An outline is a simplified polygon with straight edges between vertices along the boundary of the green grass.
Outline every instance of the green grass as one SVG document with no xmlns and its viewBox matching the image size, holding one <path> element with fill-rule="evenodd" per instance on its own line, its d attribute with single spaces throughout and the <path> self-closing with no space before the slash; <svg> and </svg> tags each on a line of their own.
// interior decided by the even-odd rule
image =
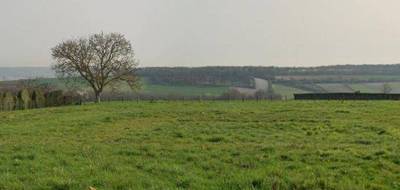
<svg viewBox="0 0 400 190">
<path fill-rule="evenodd" d="M 319 86 L 327 92 L 352 92 L 355 90 L 351 88 L 351 87 L 344 83 L 321 83 L 317 85 Z"/>
<path fill-rule="evenodd" d="M 397 102 L 381 102 L 365 101 L 351 102 L 319 101 L 289 102 L 143 102 L 119 102 L 87 105 L 81 106 L 0 113 L 0 190 L 27 189 L 86 189 L 90 186 L 105 190 L 134 189 L 386 189 L 400 189 L 400 115 L 397 114 L 400 106 Z"/>
<path fill-rule="evenodd" d="M 351 86 L 354 90 L 359 91 L 363 93 L 383 93 L 383 87 L 384 83 L 354 83 L 356 84 L 352 84 L 348 85 Z"/>
<path fill-rule="evenodd" d="M 383 91 L 383 87 L 385 83 L 356 83 L 350 85 L 352 88 L 358 90 L 362 92 L 369 93 L 382 93 Z M 392 89 L 392 93 L 400 93 L 400 82 L 388 82 L 385 84 L 389 84 L 389 85 Z"/>
<path fill-rule="evenodd" d="M 299 93 L 308 93 L 308 92 L 303 90 L 287 86 L 283 85 L 275 84 L 273 86 L 274 91 L 279 94 L 283 96 L 284 100 L 285 98 L 290 99 L 294 99 L 294 94 Z"/>
<path fill-rule="evenodd" d="M 341 83 L 323 83 L 317 84 L 320 86 L 328 92 L 346 92 L 359 91 L 363 93 L 383 93 L 383 88 L 384 84 L 389 84 L 389 85 L 392 89 L 392 93 L 400 93 L 400 82 L 372 82 L 370 83 L 367 82 L 363 83 L 347 83 L 349 84 Z"/>
</svg>

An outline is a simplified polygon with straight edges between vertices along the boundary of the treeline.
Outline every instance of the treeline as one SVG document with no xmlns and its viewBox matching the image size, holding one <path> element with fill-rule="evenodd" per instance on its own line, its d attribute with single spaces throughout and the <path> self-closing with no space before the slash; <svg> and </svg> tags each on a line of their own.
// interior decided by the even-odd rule
<svg viewBox="0 0 400 190">
<path fill-rule="evenodd" d="M 201 100 L 282 100 L 286 98 L 281 95 L 270 91 L 262 90 L 258 90 L 253 94 L 249 94 L 243 93 L 236 89 L 233 88 L 228 90 L 220 95 L 216 96 L 208 95 L 193 95 L 171 94 L 162 95 L 160 94 L 138 93 L 127 92 L 119 93 L 115 93 L 105 92 L 102 96 L 102 100 L 107 102 L 108 101 L 155 101 L 159 100 L 170 101 Z M 90 95 L 82 100 L 86 102 L 90 102 L 94 100 L 93 95 Z"/>
<path fill-rule="evenodd" d="M 193 85 L 234 86 L 251 86 L 253 77 L 266 78 L 273 76 L 269 68 L 264 67 L 263 71 L 258 70 L 254 67 L 200 67 L 196 68 L 178 67 L 171 68 L 159 67 L 154 67 L 152 68 L 143 68 L 139 69 L 138 73 L 141 77 L 146 79 L 149 83 L 156 84 L 168 85 L 172 84 L 177 85 Z"/>
<path fill-rule="evenodd" d="M 52 91 L 45 93 L 40 89 L 36 89 L 30 90 L 26 89 L 22 89 L 17 92 L 8 91 L 0 92 L 0 111 L 22 110 L 39 108 L 61 106 L 66 105 L 77 104 L 81 104 L 81 99 L 77 96 L 66 95 L 63 91 L 60 90 Z"/>
<path fill-rule="evenodd" d="M 253 85 L 252 77 L 267 79 L 273 79 L 277 82 L 282 83 L 290 83 L 293 81 L 299 81 L 303 83 L 318 82 L 383 82 L 400 80 L 400 64 L 395 64 L 391 65 L 342 65 L 332 66 L 310 67 L 258 67 L 254 66 L 238 67 L 225 66 L 201 67 L 190 68 L 188 67 L 151 67 L 139 68 L 137 72 L 139 76 L 153 84 L 170 85 L 191 85 L 234 86 L 249 87 Z M 0 80 L 26 78 L 55 77 L 50 68 L 0 68 Z"/>
<path fill-rule="evenodd" d="M 159 67 L 139 68 L 138 73 L 141 77 L 146 79 L 149 83 L 165 85 L 208 85 L 239 86 L 246 87 L 253 86 L 253 77 L 266 79 L 284 83 L 295 81 L 308 82 L 367 82 L 384 82 L 388 80 L 400 80 L 400 77 L 397 76 L 400 71 L 400 64 L 394 65 L 342 65 L 334 66 L 312 67 L 226 67 L 199 67 L 195 68 L 181 67 Z M 380 78 L 380 76 L 394 76 L 392 77 L 386 77 Z"/>
</svg>

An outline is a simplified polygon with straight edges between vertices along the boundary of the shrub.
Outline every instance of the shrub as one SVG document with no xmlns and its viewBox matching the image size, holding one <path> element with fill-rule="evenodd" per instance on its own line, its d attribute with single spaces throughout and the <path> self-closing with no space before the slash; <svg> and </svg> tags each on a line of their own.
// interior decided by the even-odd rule
<svg viewBox="0 0 400 190">
<path fill-rule="evenodd" d="M 70 104 L 77 104 L 77 105 L 81 103 L 81 96 L 77 93 L 68 93 L 64 94 L 64 92 L 60 90 L 58 91 L 52 91 L 44 94 L 43 90 L 37 88 L 31 91 L 27 89 L 23 89 L 18 92 L 16 96 L 10 91 L 4 92 L 0 92 L 0 111 L 10 111 L 18 109 L 24 110 L 27 109 L 40 108 L 56 106 L 60 106 Z"/>
<path fill-rule="evenodd" d="M 276 100 L 282 100 L 282 96 L 280 94 L 276 94 L 276 93 L 270 91 L 270 92 L 268 91 L 260 90 L 255 93 L 254 98 L 259 99 Z"/>
<path fill-rule="evenodd" d="M 16 97 L 10 92 L 5 92 L 3 95 L 2 102 L 3 102 L 2 106 L 3 104 L 3 110 L 6 111 L 10 111 L 15 109 L 16 103 Z"/>
<path fill-rule="evenodd" d="M 59 90 L 58 91 L 54 91 L 50 92 L 47 94 L 46 95 L 46 106 L 60 106 L 64 104 L 64 100 L 63 91 Z"/>
<path fill-rule="evenodd" d="M 32 106 L 32 101 L 30 93 L 27 89 L 22 89 L 18 94 L 17 98 L 18 106 L 19 109 L 24 109 L 22 110 L 28 109 L 32 107 L 31 104 Z"/>
<path fill-rule="evenodd" d="M 42 90 L 40 89 L 35 89 L 32 94 L 32 100 L 33 104 L 32 107 L 35 108 L 42 108 L 46 106 L 46 99 Z"/>
<path fill-rule="evenodd" d="M 64 100 L 63 104 L 66 105 L 77 105 L 81 104 L 82 95 L 81 95 L 76 91 L 69 91 L 65 93 L 63 93 L 64 98 L 63 96 L 63 102 Z"/>
<path fill-rule="evenodd" d="M 230 90 L 224 93 L 220 96 L 220 99 L 227 100 L 236 100 L 241 99 L 246 97 L 246 95 L 235 89 L 230 89 Z"/>
<path fill-rule="evenodd" d="M 0 92 L 0 111 L 3 111 L 4 110 L 3 105 L 3 94 L 4 93 Z"/>
</svg>

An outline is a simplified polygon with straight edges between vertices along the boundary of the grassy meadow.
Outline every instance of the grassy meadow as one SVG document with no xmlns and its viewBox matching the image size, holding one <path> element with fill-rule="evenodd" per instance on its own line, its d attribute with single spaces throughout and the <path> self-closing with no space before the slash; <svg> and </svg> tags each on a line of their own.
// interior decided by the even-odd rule
<svg viewBox="0 0 400 190">
<path fill-rule="evenodd" d="M 387 84 L 391 89 L 391 93 L 400 93 L 400 82 L 365 82 L 361 83 L 321 83 L 317 85 L 327 92 L 335 93 L 336 92 L 352 92 L 359 91 L 362 93 L 383 93 L 384 85 Z"/>
<path fill-rule="evenodd" d="M 303 90 L 287 86 L 278 84 L 274 84 L 273 86 L 274 92 L 281 95 L 283 99 L 294 99 L 294 94 L 299 93 L 310 93 L 310 92 Z"/>
<path fill-rule="evenodd" d="M 115 102 L 56 108 L 9 112 L 0 112 L 0 190 L 39 189 L 54 189 L 58 190 L 79 189 L 87 189 L 91 186 L 99 190 L 152 189 L 345 189 L 400 189 L 400 106 L 399 102 L 373 101 L 352 101 L 346 102 L 328 101 L 244 102 L 236 101 L 188 102 Z"/>
</svg>

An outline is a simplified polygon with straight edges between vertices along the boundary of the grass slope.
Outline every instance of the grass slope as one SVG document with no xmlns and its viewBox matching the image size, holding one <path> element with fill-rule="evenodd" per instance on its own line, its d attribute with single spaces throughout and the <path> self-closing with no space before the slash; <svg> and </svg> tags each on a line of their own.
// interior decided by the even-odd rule
<svg viewBox="0 0 400 190">
<path fill-rule="evenodd" d="M 322 83 L 320 84 L 318 84 L 324 91 L 332 93 L 339 92 L 349 93 L 354 92 L 354 88 L 353 90 L 349 85 L 342 83 L 330 83 L 326 84 Z"/>
<path fill-rule="evenodd" d="M 397 113 L 400 108 L 399 104 L 391 102 L 346 102 L 326 101 L 301 102 L 289 101 L 285 102 L 210 102 L 106 103 L 99 105 L 93 105 L 0 113 L 0 189 L 87 189 L 90 185 L 100 189 L 278 189 L 400 189 L 400 117 Z"/>
<path fill-rule="evenodd" d="M 348 92 L 359 91 L 363 93 L 383 93 L 383 88 L 384 84 L 388 84 L 392 89 L 391 93 L 400 93 L 400 82 L 385 82 L 387 83 L 379 82 L 374 82 L 370 83 L 366 82 L 367 83 L 351 83 L 347 84 L 341 83 L 325 83 L 317 84 L 320 86 L 328 92 Z"/>
<path fill-rule="evenodd" d="M 273 86 L 274 92 L 280 94 L 285 100 L 285 98 L 290 99 L 294 99 L 294 94 L 299 93 L 310 93 L 307 91 L 303 90 L 287 86 L 283 85 L 275 84 Z"/>
<path fill-rule="evenodd" d="M 383 93 L 383 86 L 386 84 L 388 84 L 392 89 L 391 93 L 400 93 L 400 82 L 388 82 L 386 83 L 361 83 L 351 84 L 350 86 L 353 88 L 362 92 L 371 93 Z"/>
</svg>

